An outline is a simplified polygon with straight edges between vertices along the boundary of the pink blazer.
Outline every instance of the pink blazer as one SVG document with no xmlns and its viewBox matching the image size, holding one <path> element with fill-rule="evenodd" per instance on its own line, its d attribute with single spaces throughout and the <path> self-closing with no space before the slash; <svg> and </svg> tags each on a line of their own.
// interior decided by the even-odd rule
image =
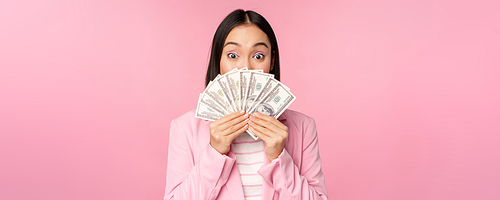
<svg viewBox="0 0 500 200">
<path fill-rule="evenodd" d="M 219 153 L 209 145 L 210 136 L 209 127 L 210 121 L 195 118 L 195 110 L 192 110 L 171 121 L 169 140 L 165 200 L 175 199 L 190 200 L 245 200 L 239 172 L 235 162 L 235 156 L 231 149 L 227 156 Z M 288 127 L 289 133 L 284 150 L 279 157 L 270 163 L 268 161 L 257 171 L 264 178 L 262 200 L 275 200 L 280 199 L 287 200 L 298 199 L 302 200 L 313 199 L 328 199 L 324 176 L 322 172 L 318 146 L 318 140 L 315 123 L 313 119 L 301 113 L 287 109 L 278 119 Z"/>
</svg>

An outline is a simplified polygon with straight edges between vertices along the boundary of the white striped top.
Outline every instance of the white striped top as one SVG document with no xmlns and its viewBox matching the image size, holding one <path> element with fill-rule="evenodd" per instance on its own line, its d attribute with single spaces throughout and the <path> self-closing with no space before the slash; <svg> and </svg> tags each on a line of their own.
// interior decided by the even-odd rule
<svg viewBox="0 0 500 200">
<path fill-rule="evenodd" d="M 245 200 L 261 200 L 262 194 L 263 178 L 257 172 L 264 163 L 266 157 L 264 150 L 264 143 L 261 139 L 255 140 L 245 132 L 233 140 L 233 150 L 236 157 L 236 163 L 239 170 L 244 193 Z"/>
</svg>

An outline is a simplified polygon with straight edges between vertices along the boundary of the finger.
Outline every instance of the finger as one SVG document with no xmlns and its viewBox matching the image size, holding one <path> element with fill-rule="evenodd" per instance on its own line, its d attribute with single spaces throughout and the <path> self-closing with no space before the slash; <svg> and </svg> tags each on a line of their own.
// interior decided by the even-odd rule
<svg viewBox="0 0 500 200">
<path fill-rule="evenodd" d="M 267 140 L 271 137 L 270 136 L 254 128 L 255 123 L 254 125 L 249 125 L 248 130 L 249 128 L 252 132 L 253 133 L 258 137 L 262 139 L 264 142 L 269 141 Z"/>
<path fill-rule="evenodd" d="M 261 119 L 269 121 L 282 129 L 285 129 L 286 127 L 285 125 L 280 122 L 280 121 L 275 118 L 261 113 L 255 112 L 253 115 L 258 118 Z"/>
<path fill-rule="evenodd" d="M 273 131 L 269 129 L 267 129 L 267 128 L 260 125 L 252 122 L 253 121 L 249 121 L 249 124 L 252 131 L 255 130 L 261 134 L 266 136 L 267 137 L 273 137 Z"/>
<path fill-rule="evenodd" d="M 229 137 L 231 137 L 231 140 L 233 140 L 244 132 L 248 129 L 248 125 L 246 122 L 245 125 L 241 128 L 231 134 Z"/>
<path fill-rule="evenodd" d="M 279 132 L 284 130 L 282 129 L 271 122 L 266 120 L 267 119 L 258 118 L 254 116 L 251 116 L 250 119 L 250 123 L 253 123 L 261 126 L 273 131 L 274 132 Z"/>
<path fill-rule="evenodd" d="M 227 136 L 232 134 L 236 132 L 240 129 L 246 125 L 247 125 L 248 120 L 243 120 L 241 121 L 236 123 L 232 126 L 228 127 L 227 129 L 223 130 L 221 134 Z M 234 121 L 229 121 L 231 122 L 235 121 L 233 120 Z M 226 123 L 227 124 L 230 122 Z"/>
<path fill-rule="evenodd" d="M 243 115 L 245 114 L 245 110 L 242 110 L 226 115 L 223 117 L 213 122 L 217 122 L 217 124 L 224 124 L 226 122 Z"/>
<path fill-rule="evenodd" d="M 218 125 L 219 126 L 218 129 L 219 130 L 223 131 L 228 129 L 242 122 L 247 119 L 248 119 L 249 115 L 248 114 L 244 114 L 244 115 L 237 117 Z"/>
</svg>

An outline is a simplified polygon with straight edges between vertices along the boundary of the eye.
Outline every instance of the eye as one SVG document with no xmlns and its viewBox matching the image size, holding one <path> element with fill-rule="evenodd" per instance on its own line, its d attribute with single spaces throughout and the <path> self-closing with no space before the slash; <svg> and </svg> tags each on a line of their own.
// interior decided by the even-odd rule
<svg viewBox="0 0 500 200">
<path fill-rule="evenodd" d="M 235 53 L 232 52 L 228 54 L 228 57 L 232 59 L 238 58 L 238 55 Z"/>
<path fill-rule="evenodd" d="M 253 58 L 258 59 L 259 59 L 259 60 L 264 58 L 264 55 L 262 53 L 258 53 L 254 55 Z"/>
</svg>

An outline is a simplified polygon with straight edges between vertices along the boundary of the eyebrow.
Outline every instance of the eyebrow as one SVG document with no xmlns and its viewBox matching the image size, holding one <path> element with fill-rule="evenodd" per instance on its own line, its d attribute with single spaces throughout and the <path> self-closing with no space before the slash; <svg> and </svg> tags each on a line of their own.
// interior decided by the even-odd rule
<svg viewBox="0 0 500 200">
<path fill-rule="evenodd" d="M 255 47 L 261 45 L 266 46 L 264 47 L 269 48 L 264 42 L 260 42 L 253 45 L 253 47 Z M 231 44 L 234 45 L 235 45 L 240 47 L 241 45 L 235 42 L 227 42 L 224 46 L 224 47 Z"/>
</svg>

